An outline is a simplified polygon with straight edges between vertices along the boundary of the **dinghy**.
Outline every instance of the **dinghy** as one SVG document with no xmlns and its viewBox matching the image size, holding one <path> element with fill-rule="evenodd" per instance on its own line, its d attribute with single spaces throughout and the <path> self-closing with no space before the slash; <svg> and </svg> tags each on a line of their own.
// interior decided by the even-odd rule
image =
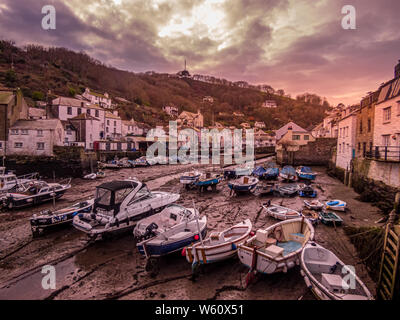
<svg viewBox="0 0 400 320">
<path fill-rule="evenodd" d="M 329 209 L 337 211 L 345 211 L 347 206 L 347 203 L 341 200 L 332 200 L 325 203 L 325 209 L 327 210 Z"/>
<path fill-rule="evenodd" d="M 324 206 L 325 205 L 318 200 L 304 200 L 304 203 L 307 208 L 314 210 L 321 210 Z"/>
<path fill-rule="evenodd" d="M 356 274 L 351 270 L 332 252 L 314 242 L 310 242 L 305 246 L 301 256 L 301 273 L 307 286 L 312 290 L 316 297 L 322 300 L 373 300 L 374 298 L 368 289 Z M 347 283 L 345 276 L 354 280 L 354 283 Z"/>
<path fill-rule="evenodd" d="M 301 215 L 308 219 L 313 225 L 317 224 L 319 217 L 318 213 L 313 210 L 309 209 L 304 209 L 301 211 Z"/>
<path fill-rule="evenodd" d="M 333 212 L 331 212 L 323 211 L 319 213 L 320 219 L 325 225 L 337 226 L 341 225 L 343 221 L 342 218 L 335 213 Z"/>
<path fill-rule="evenodd" d="M 257 195 L 261 196 L 273 194 L 276 189 L 275 187 L 275 183 L 271 182 L 265 182 L 267 183 L 258 184 L 256 188 Z"/>
<path fill-rule="evenodd" d="M 317 195 L 317 191 L 316 191 L 309 185 L 301 185 L 299 189 L 299 196 L 302 197 L 315 198 Z"/>
<path fill-rule="evenodd" d="M 217 184 L 219 184 L 221 179 L 221 175 L 219 174 L 206 173 L 201 175 L 200 176 L 197 181 L 193 182 L 195 183 L 193 184 L 199 188 L 199 191 L 203 191 L 207 190 L 208 187 L 211 187 L 213 191 L 215 191 L 217 187 Z"/>
<path fill-rule="evenodd" d="M 252 191 L 255 188 L 259 181 L 257 178 L 249 176 L 243 176 L 233 181 L 228 183 L 228 187 L 233 191 L 236 193 L 243 193 Z"/>
<path fill-rule="evenodd" d="M 73 220 L 74 227 L 94 238 L 99 235 L 105 235 L 116 232 L 132 230 L 135 226 L 137 222 L 147 217 L 158 213 L 168 205 L 178 200 L 180 196 L 172 193 L 157 191 L 150 191 L 145 184 L 133 178 L 123 180 L 118 180 L 104 183 L 96 187 L 96 195 L 92 211 L 89 213 L 84 213 L 80 216 L 75 216 Z"/>
<path fill-rule="evenodd" d="M 200 178 L 201 174 L 201 172 L 200 172 L 196 170 L 193 171 L 184 173 L 180 178 L 180 183 L 184 185 L 186 187 L 184 188 L 189 188 L 189 187 L 194 185 L 196 181 Z"/>
<path fill-rule="evenodd" d="M 278 191 L 280 195 L 284 197 L 285 196 L 293 196 L 297 195 L 299 189 L 298 185 L 294 184 L 289 184 L 291 185 L 282 185 L 277 188 Z"/>
<path fill-rule="evenodd" d="M 38 214 L 34 214 L 30 219 L 31 230 L 33 235 L 36 236 L 40 234 L 45 230 L 57 226 L 71 224 L 74 217 L 75 216 L 86 212 L 90 212 L 94 203 L 94 199 L 91 199 L 77 203 L 65 208 L 53 211 L 47 210 L 42 211 Z"/>
<path fill-rule="evenodd" d="M 236 256 L 238 245 L 242 244 L 248 237 L 251 231 L 252 225 L 251 221 L 248 219 L 220 232 L 211 232 L 208 238 L 191 246 L 186 247 L 181 254 L 185 255 L 188 262 L 194 264 L 198 263 L 203 264 L 208 264 L 224 260 Z"/>
<path fill-rule="evenodd" d="M 261 229 L 257 230 L 256 235 L 247 240 L 242 244 L 238 246 L 238 255 L 241 262 L 249 268 L 251 273 L 256 272 L 267 274 L 281 272 L 285 272 L 295 266 L 300 264 L 300 256 L 304 247 L 309 241 L 314 239 L 314 229 L 311 223 L 303 217 L 296 219 L 292 219 L 275 224 L 265 229 Z"/>
<path fill-rule="evenodd" d="M 104 169 L 119 169 L 121 168 L 118 161 L 116 160 L 112 160 L 110 161 L 105 163 L 103 162 L 98 162 L 98 167 Z"/>
<path fill-rule="evenodd" d="M 301 217 L 300 213 L 292 209 L 285 207 L 273 204 L 268 205 L 264 203 L 263 207 L 267 215 L 279 220 L 285 220 L 297 218 Z"/>
<path fill-rule="evenodd" d="M 298 176 L 300 179 L 309 180 L 315 180 L 317 175 L 317 174 L 312 171 L 310 167 L 304 166 L 299 166 L 298 168 L 297 166 L 296 172 Z"/>
<path fill-rule="evenodd" d="M 291 166 L 284 166 L 282 170 L 281 170 L 279 174 L 282 179 L 286 181 L 297 181 L 298 178 L 295 169 Z"/>
</svg>

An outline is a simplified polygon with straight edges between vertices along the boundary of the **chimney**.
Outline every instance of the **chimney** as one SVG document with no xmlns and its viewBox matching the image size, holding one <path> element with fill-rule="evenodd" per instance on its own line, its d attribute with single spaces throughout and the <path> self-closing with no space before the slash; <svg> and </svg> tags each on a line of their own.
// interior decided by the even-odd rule
<svg viewBox="0 0 400 320">
<path fill-rule="evenodd" d="M 395 78 L 396 78 L 400 77 L 400 59 L 398 63 L 395 67 Z"/>
</svg>

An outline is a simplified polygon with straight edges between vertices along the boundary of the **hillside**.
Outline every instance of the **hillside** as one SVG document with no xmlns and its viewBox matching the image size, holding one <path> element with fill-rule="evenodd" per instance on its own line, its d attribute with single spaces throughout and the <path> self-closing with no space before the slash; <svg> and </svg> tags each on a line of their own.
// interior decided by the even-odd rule
<svg viewBox="0 0 400 320">
<path fill-rule="evenodd" d="M 303 96 L 292 99 L 284 94 L 283 89 L 269 94 L 253 88 L 241 88 L 235 85 L 228 85 L 202 82 L 191 79 L 181 79 L 165 74 L 150 73 L 140 74 L 116 69 L 92 58 L 82 52 L 77 53 L 64 48 L 47 48 L 32 45 L 22 48 L 18 48 L 10 41 L 0 41 L 0 84 L 6 87 L 20 87 L 30 104 L 34 104 L 35 100 L 45 100 L 47 95 L 51 97 L 58 95 L 72 96 L 83 92 L 86 87 L 103 92 L 107 92 L 113 97 L 122 97 L 132 102 L 119 106 L 121 116 L 126 119 L 133 117 L 139 121 L 143 121 L 151 125 L 167 123 L 169 119 L 160 109 L 166 104 L 172 103 L 179 107 L 180 111 L 185 110 L 195 112 L 200 109 L 205 117 L 205 125 L 211 125 L 214 119 L 226 125 L 238 125 L 245 121 L 264 121 L 269 129 L 275 129 L 291 120 L 306 128 L 317 124 L 322 121 L 325 112 L 329 107 L 328 103 L 315 95 L 316 99 L 307 99 Z M 271 109 L 261 108 L 261 104 L 268 99 L 276 100 L 279 108 Z M 211 96 L 215 99 L 213 104 L 203 102 L 203 96 Z M 234 111 L 245 113 L 245 118 L 231 116 Z"/>
</svg>

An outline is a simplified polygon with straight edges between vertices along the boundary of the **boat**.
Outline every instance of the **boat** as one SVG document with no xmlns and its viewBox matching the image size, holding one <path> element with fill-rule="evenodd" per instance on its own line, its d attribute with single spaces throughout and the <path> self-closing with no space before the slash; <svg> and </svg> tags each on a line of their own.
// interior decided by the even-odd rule
<svg viewBox="0 0 400 320">
<path fill-rule="evenodd" d="M 94 238 L 98 236 L 123 231 L 132 230 L 138 221 L 159 212 L 168 205 L 178 200 L 180 196 L 172 193 L 157 191 L 150 191 L 145 184 L 134 178 L 130 178 L 125 180 L 117 180 L 104 183 L 96 187 L 96 195 L 92 211 L 79 216 L 75 216 L 73 220 L 74 227 Z"/>
<path fill-rule="evenodd" d="M 298 179 L 295 169 L 291 166 L 284 166 L 282 170 L 280 171 L 279 175 L 283 180 L 288 181 L 297 181 Z"/>
<path fill-rule="evenodd" d="M 6 171 L 6 167 L 0 167 L 0 193 L 3 193 L 16 188 L 19 185 L 27 183 L 27 182 L 36 181 L 38 177 L 38 173 L 37 172 L 28 174 L 26 175 L 19 176 L 17 177 L 14 173 L 10 171 Z"/>
<path fill-rule="evenodd" d="M 269 180 L 274 180 L 278 178 L 279 174 L 279 167 L 273 162 L 268 162 L 265 164 L 265 168 L 264 179 Z"/>
<path fill-rule="evenodd" d="M 231 258 L 231 257 L 236 256 L 238 245 L 242 244 L 249 236 L 252 228 L 252 222 L 248 219 L 223 231 L 210 233 L 208 237 L 201 242 L 197 242 L 196 244 L 186 247 L 182 253 L 186 258 L 189 263 L 196 264 L 198 263 L 203 264 L 207 264 L 216 262 Z"/>
<path fill-rule="evenodd" d="M 321 210 L 324 206 L 325 205 L 318 200 L 305 200 L 303 201 L 306 207 L 313 210 Z"/>
<path fill-rule="evenodd" d="M 233 191 L 237 193 L 241 193 L 248 192 L 254 190 L 259 181 L 257 178 L 249 176 L 243 176 L 233 181 L 228 183 L 228 187 Z"/>
<path fill-rule="evenodd" d="M 102 169 L 120 169 L 121 167 L 118 161 L 119 160 L 112 160 L 108 162 L 98 162 L 98 167 Z"/>
<path fill-rule="evenodd" d="M 300 166 L 296 168 L 296 172 L 298 176 L 300 179 L 309 180 L 315 180 L 317 175 L 317 174 L 312 171 L 310 167 L 304 166 Z"/>
<path fill-rule="evenodd" d="M 347 204 L 347 203 L 341 200 L 332 200 L 325 203 L 325 208 L 326 210 L 331 209 L 331 210 L 340 211 L 344 212 L 346 210 Z"/>
<path fill-rule="evenodd" d="M 100 179 L 105 177 L 106 175 L 104 171 L 98 171 L 96 174 L 96 178 L 100 178 Z"/>
<path fill-rule="evenodd" d="M 201 174 L 201 172 L 194 170 L 195 171 L 185 172 L 180 178 L 180 183 L 184 185 L 187 188 L 192 185 L 200 178 Z"/>
<path fill-rule="evenodd" d="M 120 168 L 132 168 L 133 166 L 132 164 L 127 157 L 125 157 L 118 160 L 117 159 L 117 164 L 118 164 Z"/>
<path fill-rule="evenodd" d="M 70 181 L 71 183 L 71 179 L 68 179 L 63 182 L 57 183 L 48 183 L 44 181 L 39 180 L 35 181 L 35 180 L 22 184 L 18 186 L 18 192 L 10 192 L 5 194 L 0 198 L 0 202 L 2 206 L 7 208 L 12 209 L 36 205 L 49 201 L 54 200 L 54 201 L 62 197 L 67 190 L 71 188 Z"/>
<path fill-rule="evenodd" d="M 88 180 L 95 180 L 97 178 L 97 174 L 95 173 L 90 173 L 92 174 L 85 175 L 83 178 L 83 179 Z"/>
<path fill-rule="evenodd" d="M 148 166 L 150 165 L 145 156 L 143 156 L 138 158 L 134 161 L 134 165 L 135 167 L 138 166 Z"/>
<path fill-rule="evenodd" d="M 194 210 L 195 216 L 192 220 L 181 222 L 151 238 L 138 243 L 137 247 L 140 253 L 148 259 L 161 257 L 181 250 L 185 247 L 191 244 L 199 241 L 206 236 L 207 228 L 207 217 L 205 216 L 198 218 L 198 211 L 194 209 L 190 210 Z"/>
<path fill-rule="evenodd" d="M 309 209 L 304 209 L 301 211 L 301 215 L 308 219 L 313 225 L 317 224 L 319 220 L 319 216 L 317 212 L 313 210 Z"/>
<path fill-rule="evenodd" d="M 293 196 L 297 195 L 299 188 L 297 184 L 289 184 L 287 185 L 282 185 L 278 186 L 277 190 L 281 196 Z"/>
<path fill-rule="evenodd" d="M 313 189 L 310 185 L 304 184 L 306 185 L 300 186 L 300 187 L 298 192 L 300 197 L 302 197 L 315 198 L 317 195 L 317 191 Z"/>
<path fill-rule="evenodd" d="M 257 185 L 256 190 L 257 194 L 260 196 L 272 194 L 276 191 L 276 188 L 275 183 L 271 182 L 266 182 Z"/>
<path fill-rule="evenodd" d="M 69 224 L 71 224 L 74 216 L 81 214 L 85 212 L 90 212 L 92 208 L 94 201 L 93 199 L 89 199 L 89 200 L 76 203 L 68 207 L 54 211 L 50 210 L 46 210 L 42 211 L 38 214 L 34 214 L 30 219 L 31 230 L 33 235 L 36 236 L 42 233 L 43 231 L 52 227 Z"/>
<path fill-rule="evenodd" d="M 194 183 L 194 185 L 198 187 L 200 191 L 205 191 L 209 187 L 211 187 L 213 191 L 215 191 L 217 186 L 221 180 L 221 175 L 219 174 L 213 174 L 208 172 L 204 174 L 201 174 L 199 178 Z"/>
<path fill-rule="evenodd" d="M 226 179 L 230 179 L 237 178 L 235 169 L 224 169 L 224 178 Z"/>
<path fill-rule="evenodd" d="M 299 212 L 289 208 L 273 204 L 265 204 L 261 207 L 263 207 L 267 215 L 279 220 L 284 220 L 293 219 L 301 217 L 301 215 Z"/>
<path fill-rule="evenodd" d="M 356 274 L 356 273 L 345 265 L 334 253 L 314 242 L 310 242 L 305 246 L 300 258 L 301 273 L 308 288 L 309 287 L 317 298 L 323 300 L 374 300 L 373 296 L 365 285 Z M 353 279 L 353 283 L 348 283 L 345 277 Z"/>
<path fill-rule="evenodd" d="M 334 212 L 326 211 L 321 211 L 323 212 L 319 212 L 319 217 L 322 223 L 326 225 L 330 225 L 337 226 L 341 225 L 343 221 L 341 217 L 335 213 Z"/>
<path fill-rule="evenodd" d="M 258 178 L 259 179 L 264 179 L 264 176 L 266 172 L 266 170 L 263 166 L 259 166 L 257 167 L 253 170 L 252 175 Z"/>
<path fill-rule="evenodd" d="M 250 176 L 252 174 L 253 170 L 250 166 L 246 165 L 242 166 L 241 166 L 234 168 L 236 177 L 245 176 Z"/>
<path fill-rule="evenodd" d="M 261 229 L 257 230 L 256 235 L 250 238 L 238 246 L 238 255 L 241 262 L 250 269 L 249 275 L 256 273 L 271 274 L 279 272 L 286 272 L 295 266 L 300 264 L 300 255 L 307 242 L 314 239 L 314 229 L 311 223 L 303 217 L 283 221 L 273 225 L 265 229 Z"/>
</svg>

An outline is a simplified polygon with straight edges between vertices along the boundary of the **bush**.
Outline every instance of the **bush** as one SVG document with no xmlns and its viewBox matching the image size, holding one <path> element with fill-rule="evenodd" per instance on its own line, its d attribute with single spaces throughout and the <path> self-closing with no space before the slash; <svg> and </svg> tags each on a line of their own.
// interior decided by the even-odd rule
<svg viewBox="0 0 400 320">
<path fill-rule="evenodd" d="M 38 91 L 34 91 L 32 94 L 32 99 L 36 101 L 42 101 L 44 99 L 44 95 L 43 93 Z"/>
</svg>

